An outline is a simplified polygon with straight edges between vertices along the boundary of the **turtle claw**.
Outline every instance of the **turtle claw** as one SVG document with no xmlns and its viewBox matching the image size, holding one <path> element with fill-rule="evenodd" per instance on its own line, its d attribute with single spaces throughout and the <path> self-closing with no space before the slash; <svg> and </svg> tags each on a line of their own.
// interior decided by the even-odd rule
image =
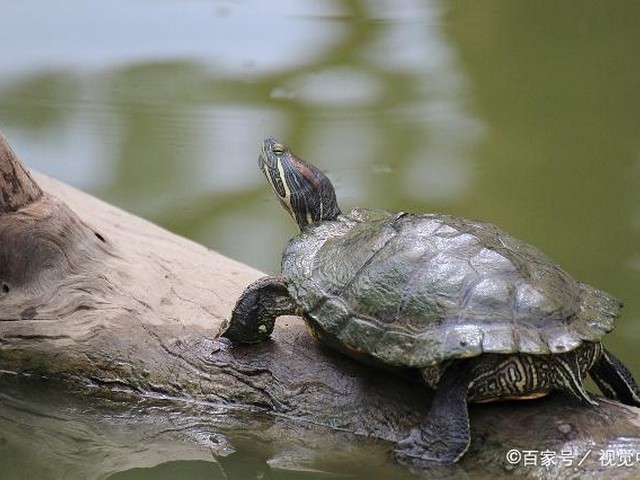
<svg viewBox="0 0 640 480">
<path fill-rule="evenodd" d="M 394 457 L 399 463 L 414 469 L 425 470 L 435 468 L 439 466 L 452 464 L 457 460 L 457 456 L 453 455 L 435 455 L 433 451 L 428 446 L 412 441 L 413 433 L 410 436 L 398 443 L 398 447 L 394 451 Z"/>
<path fill-rule="evenodd" d="M 435 424 L 430 417 L 425 426 L 412 429 L 408 437 L 398 442 L 397 447 L 394 451 L 394 455 L 397 461 L 402 464 L 418 470 L 427 470 L 455 463 L 464 455 L 469 445 L 469 430 L 464 428 L 458 431 L 448 431 L 444 436 L 442 431 L 438 432 Z M 443 426 L 445 422 L 439 422 L 439 426 Z"/>
</svg>

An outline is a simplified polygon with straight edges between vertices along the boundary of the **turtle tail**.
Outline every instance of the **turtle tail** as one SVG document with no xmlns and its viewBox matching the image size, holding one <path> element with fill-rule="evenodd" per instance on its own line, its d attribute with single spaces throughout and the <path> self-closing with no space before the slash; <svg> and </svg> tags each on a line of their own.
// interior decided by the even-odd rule
<svg viewBox="0 0 640 480">
<path fill-rule="evenodd" d="M 607 397 L 629 405 L 640 407 L 640 390 L 631 373 L 624 364 L 608 351 L 603 348 L 600 356 L 589 372 L 592 378 L 603 394 Z"/>
</svg>

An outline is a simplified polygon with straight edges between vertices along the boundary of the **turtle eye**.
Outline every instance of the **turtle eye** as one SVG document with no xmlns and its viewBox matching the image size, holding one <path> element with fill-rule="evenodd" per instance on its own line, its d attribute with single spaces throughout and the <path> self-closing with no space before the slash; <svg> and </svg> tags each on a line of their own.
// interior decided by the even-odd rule
<svg viewBox="0 0 640 480">
<path fill-rule="evenodd" d="M 272 148 L 272 151 L 275 155 L 280 156 L 284 153 L 284 146 L 280 144 L 274 144 Z"/>
</svg>

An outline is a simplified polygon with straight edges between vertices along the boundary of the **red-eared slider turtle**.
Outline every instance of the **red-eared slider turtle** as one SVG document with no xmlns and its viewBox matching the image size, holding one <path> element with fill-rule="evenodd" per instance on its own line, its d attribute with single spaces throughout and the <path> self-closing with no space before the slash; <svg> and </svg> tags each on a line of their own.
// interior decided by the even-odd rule
<svg viewBox="0 0 640 480">
<path fill-rule="evenodd" d="M 417 468 L 457 461 L 469 447 L 470 435 L 467 402 L 538 397 L 555 390 L 564 390 L 587 404 L 596 405 L 582 384 L 588 372 L 605 396 L 640 407 L 639 389 L 628 369 L 599 343 L 603 335 L 611 330 L 622 304 L 611 295 L 577 281 L 537 249 L 512 237 L 491 224 L 440 214 L 417 215 L 359 208 L 342 215 L 331 182 L 318 169 L 295 156 L 285 145 L 269 137 L 264 142 L 259 164 L 282 205 L 296 221 L 301 231 L 286 247 L 282 261 L 282 276 L 267 276 L 251 284 L 238 300 L 230 320 L 221 327 L 222 335 L 233 342 L 250 343 L 264 341 L 271 333 L 278 315 L 301 314 L 313 334 L 324 343 L 354 357 L 391 366 L 419 369 L 427 385 L 437 390 L 427 419 L 396 446 L 396 458 Z"/>
</svg>

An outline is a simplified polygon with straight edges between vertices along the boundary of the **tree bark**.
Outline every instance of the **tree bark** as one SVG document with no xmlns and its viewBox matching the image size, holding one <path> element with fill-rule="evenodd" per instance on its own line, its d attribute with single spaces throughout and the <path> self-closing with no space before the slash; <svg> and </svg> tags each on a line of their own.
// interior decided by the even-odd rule
<svg viewBox="0 0 640 480">
<path fill-rule="evenodd" d="M 299 318 L 285 317 L 278 321 L 272 340 L 258 345 L 233 348 L 213 338 L 245 286 L 262 274 L 41 174 L 30 176 L 1 137 L 0 140 L 0 345 L 0 371 L 46 378 L 58 388 L 107 397 L 153 400 L 191 406 L 181 413 L 235 439 L 243 428 L 257 438 L 270 442 L 269 458 L 297 449 L 301 441 L 309 448 L 293 462 L 306 466 L 316 461 L 320 450 L 333 453 L 333 465 L 353 463 L 353 456 L 336 453 L 336 448 L 370 450 L 374 465 L 389 457 L 388 451 L 428 414 L 430 394 L 409 372 L 407 378 L 359 364 L 312 341 Z M 640 475 L 640 464 L 634 455 L 632 466 L 613 467 L 600 460 L 603 452 L 629 450 L 640 453 L 640 422 L 637 409 L 602 400 L 598 408 L 585 407 L 559 394 L 543 400 L 471 406 L 472 446 L 462 462 L 442 475 L 484 472 L 503 477 L 513 472 L 534 478 L 562 478 L 587 477 L 632 478 Z M 510 463 L 505 456 L 510 449 L 537 451 L 535 461 Z M 194 405 L 215 405 L 225 409 L 224 418 L 195 409 Z M 556 461 L 548 466 L 542 464 L 542 450 L 557 453 Z M 113 469 L 114 456 L 102 455 L 91 464 L 95 467 L 101 462 Z M 138 442 L 139 425 L 132 419 L 130 442 Z M 225 463 L 224 449 L 209 445 Z M 175 455 L 192 448 L 175 447 Z M 1 422 L 4 432 L 14 428 Z M 383 468 L 394 468 L 392 461 Z"/>
</svg>

